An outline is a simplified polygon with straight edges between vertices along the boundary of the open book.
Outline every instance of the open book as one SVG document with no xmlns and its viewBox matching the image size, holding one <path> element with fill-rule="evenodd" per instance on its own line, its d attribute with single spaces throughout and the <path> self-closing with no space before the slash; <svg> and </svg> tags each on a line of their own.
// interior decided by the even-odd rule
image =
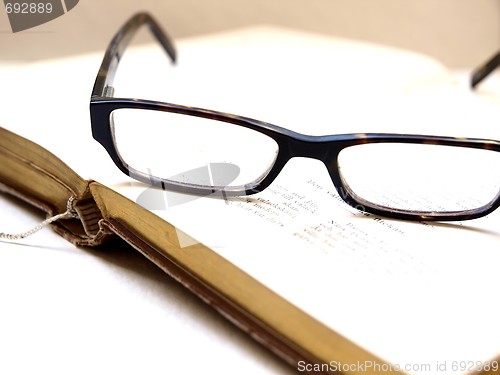
<svg viewBox="0 0 500 375">
<path fill-rule="evenodd" d="M 94 178 L 106 185 L 85 182 L 35 146 L 6 132 L 2 133 L 2 163 L 15 163 L 2 170 L 3 188 L 55 213 L 64 211 L 69 196 L 77 194 L 80 219 L 88 213 L 92 220 L 62 222 L 55 228 L 76 243 L 90 244 L 115 233 L 120 236 L 301 372 L 318 370 L 354 374 L 407 373 L 463 374 L 491 369 L 498 373 L 497 359 L 500 354 L 497 295 L 500 233 L 498 213 L 472 222 L 439 224 L 403 222 L 362 214 L 340 202 L 323 167 L 311 161 L 292 160 L 271 187 L 255 196 L 229 199 L 183 196 L 138 183 L 117 172 L 105 154 L 90 138 L 88 118 L 88 94 L 101 58 L 100 54 L 52 62 L 0 73 L 10 84 L 3 102 L 29 98 L 33 111 L 26 113 L 5 109 L 0 118 L 4 126 L 35 141 L 64 159 L 78 174 Z M 313 135 L 349 132 L 394 132 L 499 138 L 500 107 L 493 98 L 470 93 L 443 66 L 429 58 L 404 51 L 276 29 L 258 28 L 188 40 L 179 43 L 179 61 L 176 67 L 170 66 L 156 47 L 141 47 L 125 56 L 115 82 L 117 96 L 147 98 L 219 110 L 252 117 Z M 16 172 L 22 167 L 39 178 L 54 181 L 64 189 L 49 188 L 46 182 L 23 187 Z M 29 92 L 16 84 L 20 78 L 34 83 Z M 56 104 L 47 92 L 60 95 Z"/>
</svg>

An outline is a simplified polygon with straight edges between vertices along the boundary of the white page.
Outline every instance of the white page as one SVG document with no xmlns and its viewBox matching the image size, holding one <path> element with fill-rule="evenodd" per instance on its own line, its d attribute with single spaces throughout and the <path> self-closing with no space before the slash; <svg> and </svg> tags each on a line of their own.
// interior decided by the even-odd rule
<svg viewBox="0 0 500 375">
<path fill-rule="evenodd" d="M 392 363 L 429 364 L 446 361 L 449 374 L 453 361 L 488 360 L 500 354 L 496 339 L 500 329 L 494 317 L 499 314 L 489 297 L 495 292 L 498 237 L 495 215 L 468 223 L 428 225 L 365 217 L 327 194 L 333 188 L 324 167 L 315 162 L 295 160 L 289 164 L 269 190 L 251 198 L 267 200 L 271 208 L 285 200 L 283 194 L 297 194 L 294 205 L 301 214 L 294 215 L 266 213 L 270 220 L 256 219 L 256 206 L 243 200 L 196 199 L 155 212 L 223 255 L 246 271 L 339 332 Z M 116 80 L 117 95 L 142 97 L 222 110 L 253 117 L 312 134 L 370 131 L 386 131 L 496 137 L 498 108 L 453 85 L 452 79 L 439 64 L 414 56 L 322 39 L 259 32 L 231 38 L 208 38 L 180 44 L 179 66 L 171 68 L 161 54 L 146 50 L 138 51 L 141 63 L 124 64 Z M 1 117 L 6 126 L 40 143 L 60 156 L 82 176 L 95 178 L 135 200 L 149 188 L 118 174 L 99 145 L 89 143 L 88 100 L 92 80 L 100 61 L 93 56 L 24 70 L 27 82 L 34 82 L 42 70 L 48 76 L 65 71 L 71 79 L 64 86 L 59 78 L 49 92 L 64 94 L 53 113 L 54 123 L 35 127 L 37 110 L 46 115 L 50 100 L 40 100 L 32 113 L 3 112 Z M 63 143 L 66 132 L 58 139 L 54 131 L 68 125 L 77 141 L 70 154 Z M 11 87 L 11 97 L 39 97 L 45 88 L 40 84 L 31 93 L 18 86 Z M 347 77 L 349 52 L 361 56 L 359 67 Z M 140 75 L 126 76 L 127 70 L 142 67 Z M 172 200 L 172 193 L 165 193 L 159 199 Z M 316 239 L 312 235 L 317 227 L 323 228 Z M 87 150 L 85 164 L 78 153 Z M 367 56 L 381 56 L 378 64 Z M 277 39 L 280 47 L 278 52 L 273 44 Z M 82 74 L 77 77 L 70 74 L 75 70 Z M 261 58 L 247 63 L 253 55 Z"/>
</svg>

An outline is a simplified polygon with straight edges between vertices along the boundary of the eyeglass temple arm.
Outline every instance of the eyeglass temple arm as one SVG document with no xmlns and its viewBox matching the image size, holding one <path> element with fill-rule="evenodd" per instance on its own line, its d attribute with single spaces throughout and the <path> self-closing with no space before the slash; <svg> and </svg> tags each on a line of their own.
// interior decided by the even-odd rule
<svg viewBox="0 0 500 375">
<path fill-rule="evenodd" d="M 471 88 L 473 89 L 496 69 L 500 66 L 500 52 L 496 54 L 486 62 L 479 67 L 474 70 L 471 77 Z"/>
<path fill-rule="evenodd" d="M 91 96 L 113 96 L 113 89 L 112 85 L 118 65 L 122 56 L 130 42 L 137 32 L 140 27 L 144 25 L 148 26 L 150 31 L 163 47 L 174 64 L 176 60 L 176 52 L 172 42 L 156 21 L 148 13 L 138 13 L 126 22 L 114 36 L 107 49 L 97 76 Z"/>
</svg>

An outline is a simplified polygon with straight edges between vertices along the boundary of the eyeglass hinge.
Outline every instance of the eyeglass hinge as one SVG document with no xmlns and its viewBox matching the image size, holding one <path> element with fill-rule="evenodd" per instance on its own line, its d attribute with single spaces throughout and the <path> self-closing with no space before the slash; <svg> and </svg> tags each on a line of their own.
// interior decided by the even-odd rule
<svg viewBox="0 0 500 375">
<path fill-rule="evenodd" d="M 106 85 L 103 92 L 104 96 L 109 97 L 113 97 L 114 93 L 114 88 L 112 86 Z"/>
</svg>

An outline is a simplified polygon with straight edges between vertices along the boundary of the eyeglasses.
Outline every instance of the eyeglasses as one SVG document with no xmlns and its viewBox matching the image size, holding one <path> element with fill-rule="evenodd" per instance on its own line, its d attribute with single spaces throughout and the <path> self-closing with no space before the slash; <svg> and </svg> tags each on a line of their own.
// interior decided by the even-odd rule
<svg viewBox="0 0 500 375">
<path fill-rule="evenodd" d="M 132 178 L 165 189 L 193 194 L 204 195 L 221 192 L 228 196 L 248 195 L 260 192 L 270 185 L 291 158 L 301 157 L 318 159 L 324 163 L 338 194 L 346 203 L 363 211 L 389 217 L 413 220 L 462 220 L 478 218 L 495 210 L 500 204 L 500 142 L 493 140 L 398 134 L 342 134 L 322 136 L 304 135 L 278 126 L 248 118 L 210 110 L 148 100 L 113 97 L 113 79 L 121 57 L 134 34 L 142 26 L 146 24 L 174 63 L 177 56 L 172 43 L 151 16 L 141 13 L 131 18 L 117 33 L 107 49 L 92 92 L 90 108 L 93 137 L 105 148 L 118 168 Z"/>
</svg>

